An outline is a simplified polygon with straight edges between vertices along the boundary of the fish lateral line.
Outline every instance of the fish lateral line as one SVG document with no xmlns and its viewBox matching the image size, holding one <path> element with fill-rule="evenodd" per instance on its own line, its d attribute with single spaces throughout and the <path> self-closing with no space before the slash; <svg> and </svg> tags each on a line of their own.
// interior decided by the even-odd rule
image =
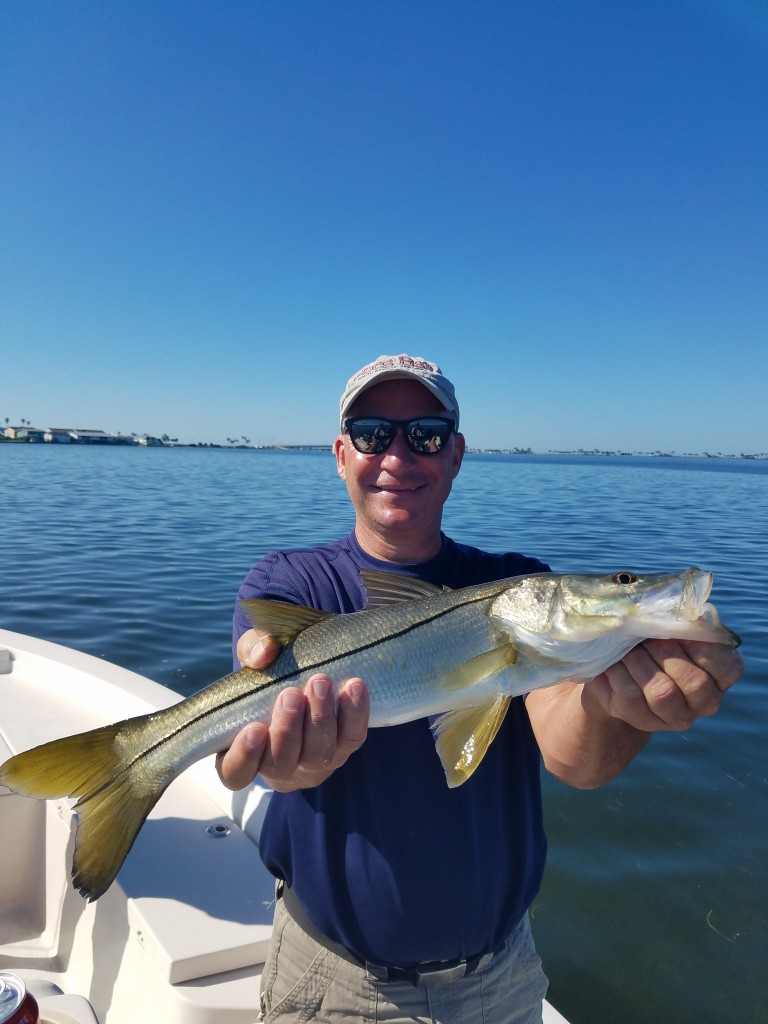
<svg viewBox="0 0 768 1024">
<path fill-rule="evenodd" d="M 342 653 L 324 659 L 314 664 L 309 664 L 298 667 L 300 672 L 309 672 L 321 669 L 343 658 L 367 652 L 377 646 L 405 636 L 417 629 L 471 605 L 490 600 L 491 596 L 487 592 L 469 597 L 446 607 L 435 611 L 383 637 L 369 641 Z M 337 618 L 345 614 L 356 615 L 378 612 L 395 605 L 365 609 L 351 613 L 334 613 L 332 617 Z M 257 599 L 240 603 L 255 628 L 262 628 L 258 616 L 250 617 L 246 605 L 256 605 Z M 313 623 L 296 632 L 294 640 L 304 632 L 319 623 Z M 445 596 L 456 592 L 447 591 L 433 596 Z M 288 676 L 269 681 L 271 682 L 284 681 Z M 277 602 L 263 601 L 259 599 L 258 603 L 269 604 Z M 273 633 L 268 634 L 279 641 L 280 637 Z M 285 603 L 287 607 L 303 608 Z M 482 588 L 487 588 L 489 584 L 481 584 Z M 430 600 L 425 597 L 420 600 Z M 419 599 L 413 599 L 415 604 Z"/>
<path fill-rule="evenodd" d="M 264 681 L 246 693 L 236 695 L 212 707 L 204 708 L 135 755 L 127 765 L 125 770 L 153 752 L 164 743 L 179 736 L 211 715 L 218 714 L 224 709 L 231 709 L 241 702 L 252 699 L 256 693 L 269 687 L 280 687 L 297 675 L 325 670 L 343 659 L 365 653 L 379 645 L 401 638 L 419 628 L 470 605 L 489 600 L 489 595 L 483 594 L 470 597 L 431 614 L 381 639 L 373 640 L 336 655 L 304 665 L 275 678 L 266 678 L 258 670 L 242 668 L 238 671 L 252 671 L 261 675 Z M 159 713 L 155 712 L 152 717 L 161 717 L 179 707 L 184 700 Z M 185 700 L 191 700 L 218 684 L 214 682 Z M 221 682 L 239 673 L 235 672 L 222 677 L 216 682 Z M 297 635 L 312 627 L 314 623 L 301 629 Z"/>
<path fill-rule="evenodd" d="M 251 700 L 258 693 L 272 687 L 279 688 L 298 675 L 326 669 L 343 659 L 365 653 L 379 645 L 405 636 L 417 629 L 472 604 L 476 604 L 489 599 L 489 595 L 484 593 L 440 609 L 388 636 L 384 639 L 377 639 L 337 655 L 302 666 L 274 678 L 267 678 L 257 670 L 242 668 L 238 671 L 251 671 L 261 676 L 262 680 L 246 693 L 238 694 L 213 706 L 204 707 L 154 740 L 149 740 L 146 746 L 127 757 L 112 775 L 92 790 L 80 796 L 74 807 L 81 807 L 113 786 L 122 778 L 130 775 L 135 768 L 167 743 L 177 739 L 190 729 L 198 725 L 213 715 L 218 715 L 225 709 L 231 709 L 244 701 Z M 179 707 L 217 685 L 215 681 L 191 696 L 159 712 L 153 712 L 145 716 L 142 726 L 148 724 L 152 719 L 161 720 L 178 711 Z M 117 726 L 101 727 L 90 732 L 100 732 L 102 728 L 116 729 L 113 745 L 134 719 L 127 719 Z M 238 672 L 221 677 L 217 682 L 223 682 Z M 310 623 L 298 632 L 296 636 L 317 623 Z"/>
<path fill-rule="evenodd" d="M 487 595 L 479 595 L 440 610 L 380 639 L 373 640 L 338 654 L 299 666 L 292 671 L 273 678 L 264 677 L 258 670 L 248 670 L 259 673 L 265 681 L 248 692 L 235 695 L 213 707 L 203 708 L 193 716 L 136 756 L 136 760 L 152 751 L 167 740 L 177 736 L 212 715 L 220 713 L 222 709 L 235 707 L 238 703 L 252 699 L 256 693 L 269 687 L 280 687 L 298 675 L 326 670 L 341 660 L 363 654 L 378 646 L 401 638 L 416 630 L 465 607 L 470 604 L 475 604 L 489 599 Z M 185 700 L 191 700 L 217 684 L 213 683 Z M 161 715 L 179 707 L 183 700 L 165 710 Z M 220 678 L 217 682 L 222 682 L 238 672 Z M 241 668 L 241 672 L 249 669 Z"/>
</svg>

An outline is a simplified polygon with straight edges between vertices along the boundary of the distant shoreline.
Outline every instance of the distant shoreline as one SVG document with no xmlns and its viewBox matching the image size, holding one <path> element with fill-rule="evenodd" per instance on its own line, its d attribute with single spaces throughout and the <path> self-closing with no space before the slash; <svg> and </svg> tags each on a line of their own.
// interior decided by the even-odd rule
<svg viewBox="0 0 768 1024">
<path fill-rule="evenodd" d="M 768 460 L 768 452 L 756 453 L 691 452 L 641 451 L 586 449 L 568 450 L 554 449 L 543 451 L 528 449 L 514 448 L 468 448 L 466 453 L 475 455 L 558 456 L 621 458 L 678 458 L 761 461 Z M 173 440 L 152 439 L 151 443 L 129 442 L 122 439 L 93 441 L 73 440 L 63 445 L 55 441 L 30 440 L 26 438 L 10 438 L 0 434 L 0 442 L 16 445 L 45 445 L 49 447 L 87 446 L 92 447 L 139 447 L 198 448 L 220 450 L 283 451 L 331 451 L 332 444 L 271 444 L 265 445 L 243 444 L 225 444 L 214 442 L 194 442 L 186 443 Z"/>
<path fill-rule="evenodd" d="M 686 458 L 699 459 L 768 460 L 768 453 L 712 453 L 708 452 L 698 453 L 684 452 L 641 451 L 605 450 L 563 450 L 557 449 L 538 452 L 531 449 L 524 450 L 516 449 L 477 449 L 467 448 L 468 453 L 494 455 L 492 454 L 547 456 L 569 456 L 631 458 Z"/>
</svg>

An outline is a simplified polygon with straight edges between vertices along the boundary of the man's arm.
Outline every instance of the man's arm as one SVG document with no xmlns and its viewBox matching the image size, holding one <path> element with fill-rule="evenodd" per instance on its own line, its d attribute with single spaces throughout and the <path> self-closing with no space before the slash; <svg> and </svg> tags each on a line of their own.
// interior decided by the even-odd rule
<svg viewBox="0 0 768 1024">
<path fill-rule="evenodd" d="M 318 785 L 330 776 L 362 743 L 366 737 L 369 714 L 368 692 L 361 678 L 351 678 L 342 685 L 337 704 L 329 677 L 319 674 L 310 678 L 304 692 L 295 688 L 285 689 L 277 699 L 270 724 L 252 723 L 241 730 L 228 750 L 217 755 L 217 770 L 224 785 L 235 791 L 250 784 L 258 774 L 277 792 L 286 792 Z M 279 652 L 279 643 L 251 629 L 241 636 L 237 645 L 237 657 L 244 666 L 262 670 L 273 661 Z"/>
<path fill-rule="evenodd" d="M 586 683 L 568 682 L 529 693 L 525 703 L 546 768 L 562 781 L 579 788 L 594 788 L 618 775 L 647 742 L 653 732 L 688 729 L 697 718 L 716 714 L 725 693 L 739 678 L 743 669 L 742 659 L 735 650 L 721 645 L 690 641 L 652 640 L 644 641 L 603 674 Z"/>
</svg>

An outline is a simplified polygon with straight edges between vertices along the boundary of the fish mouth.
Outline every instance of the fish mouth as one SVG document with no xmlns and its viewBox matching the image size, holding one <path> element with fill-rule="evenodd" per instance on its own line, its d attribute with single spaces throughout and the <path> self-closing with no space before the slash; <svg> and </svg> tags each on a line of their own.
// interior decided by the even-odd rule
<svg viewBox="0 0 768 1024">
<path fill-rule="evenodd" d="M 686 572 L 683 590 L 678 611 L 678 619 L 700 623 L 711 636 L 701 638 L 723 643 L 737 648 L 741 643 L 741 638 L 721 622 L 718 612 L 714 605 L 708 603 L 713 584 L 713 573 L 692 568 Z"/>
<path fill-rule="evenodd" d="M 722 622 L 714 605 L 709 604 L 705 604 L 702 610 L 701 619 L 711 630 L 719 635 L 719 642 L 725 643 L 735 648 L 741 645 L 741 637 L 724 624 Z"/>
<path fill-rule="evenodd" d="M 694 621 L 702 616 L 713 585 L 713 573 L 693 567 L 685 572 L 683 589 L 677 613 L 678 618 L 690 621 Z"/>
</svg>

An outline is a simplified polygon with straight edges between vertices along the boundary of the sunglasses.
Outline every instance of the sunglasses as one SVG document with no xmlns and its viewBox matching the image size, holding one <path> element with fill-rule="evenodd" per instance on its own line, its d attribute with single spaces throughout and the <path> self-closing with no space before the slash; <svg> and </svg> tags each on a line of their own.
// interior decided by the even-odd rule
<svg viewBox="0 0 768 1024">
<path fill-rule="evenodd" d="M 446 418 L 426 416 L 408 420 L 399 420 L 377 417 L 354 417 L 344 421 L 343 428 L 349 435 L 353 445 L 359 453 L 377 455 L 386 451 L 392 445 L 398 429 L 402 429 L 407 444 L 411 451 L 420 455 L 438 454 L 444 447 L 451 435 L 456 429 L 454 421 Z"/>
</svg>

